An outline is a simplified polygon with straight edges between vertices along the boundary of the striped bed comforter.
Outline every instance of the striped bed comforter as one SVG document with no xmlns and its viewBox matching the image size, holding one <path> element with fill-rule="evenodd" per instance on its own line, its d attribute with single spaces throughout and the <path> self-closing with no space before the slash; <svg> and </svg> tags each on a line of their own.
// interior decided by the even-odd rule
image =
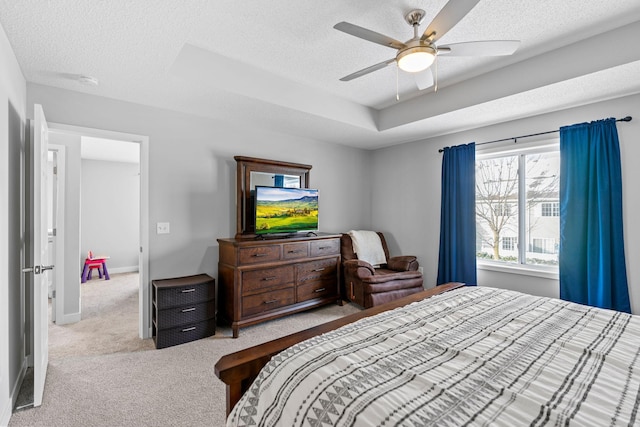
<svg viewBox="0 0 640 427">
<path fill-rule="evenodd" d="M 388 426 L 533 425 L 633 425 L 637 423 L 640 398 L 640 317 L 511 291 L 468 286 L 359 321 L 291 347 L 272 359 L 233 410 L 227 421 L 228 426 Z"/>
</svg>

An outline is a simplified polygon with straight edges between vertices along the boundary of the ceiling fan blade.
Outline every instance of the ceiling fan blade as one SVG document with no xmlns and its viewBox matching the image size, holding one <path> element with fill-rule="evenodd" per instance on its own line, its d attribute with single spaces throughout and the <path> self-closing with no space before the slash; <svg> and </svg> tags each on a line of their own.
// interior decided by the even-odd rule
<svg viewBox="0 0 640 427">
<path fill-rule="evenodd" d="M 438 46 L 438 54 L 443 54 L 447 56 L 495 56 L 510 55 L 514 53 L 520 45 L 520 41 L 514 40 L 498 40 L 494 41 L 477 41 L 456 43 L 442 46 Z"/>
<path fill-rule="evenodd" d="M 480 0 L 449 0 L 436 16 L 426 29 L 420 40 L 424 40 L 428 39 L 432 42 L 434 42 L 440 38 L 458 23 Z M 429 37 L 434 33 L 433 37 Z"/>
<path fill-rule="evenodd" d="M 392 38 L 368 29 L 352 24 L 345 22 L 341 22 L 333 26 L 335 29 L 360 38 L 385 46 L 397 49 L 401 49 L 407 46 L 402 42 Z"/>
<path fill-rule="evenodd" d="M 377 64 L 370 66 L 359 71 L 355 72 L 340 79 L 342 81 L 349 81 L 362 76 L 378 70 L 386 67 L 391 64 L 397 60 L 393 58 Z"/>
<path fill-rule="evenodd" d="M 414 78 L 417 86 L 419 90 L 423 90 L 433 86 L 434 82 L 433 74 L 431 68 L 425 70 L 420 72 L 414 73 Z"/>
</svg>

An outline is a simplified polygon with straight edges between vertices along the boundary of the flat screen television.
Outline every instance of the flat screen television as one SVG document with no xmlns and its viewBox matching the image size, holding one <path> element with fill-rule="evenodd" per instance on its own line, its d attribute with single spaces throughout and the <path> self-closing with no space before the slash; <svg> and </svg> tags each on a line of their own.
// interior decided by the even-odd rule
<svg viewBox="0 0 640 427">
<path fill-rule="evenodd" d="M 278 187 L 255 186 L 255 233 L 260 235 L 269 234 L 289 234 L 303 232 L 314 232 L 318 230 L 318 189 L 309 189 Z"/>
</svg>

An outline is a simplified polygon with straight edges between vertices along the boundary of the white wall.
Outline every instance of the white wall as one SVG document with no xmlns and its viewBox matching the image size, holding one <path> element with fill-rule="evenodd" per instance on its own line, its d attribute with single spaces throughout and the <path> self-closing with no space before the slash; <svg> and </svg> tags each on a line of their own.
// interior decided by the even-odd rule
<svg viewBox="0 0 640 427">
<path fill-rule="evenodd" d="M 53 132 L 49 133 L 49 144 L 65 145 L 65 207 L 65 225 L 64 252 L 65 256 L 64 275 L 64 283 L 56 283 L 56 297 L 63 301 L 63 312 L 56 311 L 56 323 L 59 325 L 77 322 L 81 317 L 80 275 L 81 271 L 80 255 L 80 228 L 77 224 L 81 224 L 80 196 L 81 176 L 81 136 L 72 134 Z M 45 111 L 46 119 L 51 122 L 46 109 Z"/>
<path fill-rule="evenodd" d="M 442 147 L 468 143 L 488 141 L 556 129 L 562 126 L 610 117 L 620 118 L 629 115 L 635 118 L 630 123 L 618 123 L 622 160 L 624 233 L 630 296 L 633 313 L 640 314 L 640 264 L 634 261 L 640 258 L 640 224 L 636 219 L 640 206 L 640 194 L 637 190 L 637 184 L 640 180 L 640 169 L 636 166 L 640 155 L 640 94 L 613 100 L 605 101 L 585 106 L 449 135 L 378 150 L 373 153 L 372 168 L 377 172 L 373 175 L 372 224 L 374 228 L 387 231 L 392 243 L 391 252 L 417 255 L 420 263 L 424 266 L 425 286 L 431 287 L 436 285 L 439 240 L 441 177 L 442 154 L 437 151 Z M 479 270 L 478 281 L 480 285 L 508 288 L 545 296 L 559 296 L 558 281 L 491 271 Z"/>
<path fill-rule="evenodd" d="M 280 134 L 247 126 L 235 126 L 228 123 L 182 114 L 160 109 L 38 85 L 27 84 L 28 105 L 42 104 L 47 118 L 51 122 L 144 135 L 149 136 L 150 279 L 173 277 L 201 273 L 217 276 L 218 247 L 216 239 L 235 236 L 235 155 L 274 159 L 312 165 L 309 185 L 320 190 L 321 197 L 320 230 L 328 232 L 338 232 L 357 227 L 368 227 L 370 223 L 370 183 L 369 154 L 361 150 L 314 140 Z M 170 222 L 171 234 L 156 235 L 156 222 Z"/>
<path fill-rule="evenodd" d="M 16 396 L 24 370 L 25 358 L 24 290 L 22 281 L 20 253 L 23 228 L 21 208 L 22 200 L 21 167 L 24 157 L 26 118 L 26 83 L 4 31 L 0 25 L 0 425 L 6 425 L 11 415 L 13 400 Z"/>
<path fill-rule="evenodd" d="M 89 250 L 96 255 L 108 255 L 107 268 L 110 273 L 129 271 L 137 271 L 139 255 L 140 179 L 140 164 L 134 163 L 83 159 L 81 163 L 81 219 L 81 246 L 80 257 L 82 264 Z"/>
</svg>

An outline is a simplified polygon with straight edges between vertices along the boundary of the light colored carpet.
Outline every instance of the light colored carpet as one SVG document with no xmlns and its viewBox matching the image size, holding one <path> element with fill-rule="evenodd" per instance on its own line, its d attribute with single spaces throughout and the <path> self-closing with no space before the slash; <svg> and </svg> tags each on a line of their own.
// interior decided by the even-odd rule
<svg viewBox="0 0 640 427">
<path fill-rule="evenodd" d="M 69 356 L 84 355 L 95 355 L 155 349 L 152 340 L 139 340 L 138 329 L 138 297 L 139 277 L 138 273 L 111 274 L 111 280 L 98 279 L 95 273 L 93 279 L 81 285 L 82 321 L 72 324 L 64 325 L 50 324 L 49 333 L 49 356 L 51 360 Z"/>
<path fill-rule="evenodd" d="M 218 328 L 215 336 L 181 345 L 158 350 L 153 349 L 152 341 L 148 340 L 126 352 L 108 351 L 124 344 L 129 339 L 112 337 L 115 343 L 107 347 L 107 354 L 96 354 L 97 345 L 89 344 L 84 351 L 81 344 L 69 338 L 81 336 L 84 332 L 66 330 L 62 334 L 68 344 L 60 345 L 51 335 L 51 346 L 73 346 L 76 350 L 56 349 L 50 360 L 42 407 L 17 412 L 12 416 L 9 426 L 65 426 L 223 426 L 225 421 L 225 386 L 214 374 L 214 364 L 223 355 L 341 317 L 359 311 L 355 306 L 346 303 L 343 307 L 331 305 L 242 329 L 239 338 L 233 339 L 229 328 Z M 137 331 L 137 316 L 127 328 Z"/>
</svg>

